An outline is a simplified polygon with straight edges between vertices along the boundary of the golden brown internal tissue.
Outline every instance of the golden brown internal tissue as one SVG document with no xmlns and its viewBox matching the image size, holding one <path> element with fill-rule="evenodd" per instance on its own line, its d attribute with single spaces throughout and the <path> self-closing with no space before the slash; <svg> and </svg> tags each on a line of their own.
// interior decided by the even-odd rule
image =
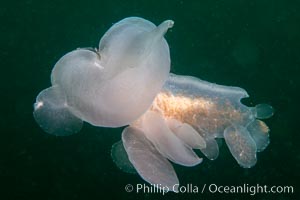
<svg viewBox="0 0 300 200">
<path fill-rule="evenodd" d="M 243 117 L 241 112 L 234 107 L 227 99 L 224 103 L 220 103 L 220 99 L 215 98 L 215 99 L 208 98 L 196 96 L 192 97 L 180 95 L 174 95 L 168 92 L 160 92 L 156 97 L 152 105 L 151 110 L 157 111 L 161 113 L 165 118 L 173 118 L 185 123 L 187 123 L 191 125 L 199 131 L 211 132 L 215 133 L 227 127 L 230 123 L 231 120 L 236 122 L 241 121 Z"/>
</svg>

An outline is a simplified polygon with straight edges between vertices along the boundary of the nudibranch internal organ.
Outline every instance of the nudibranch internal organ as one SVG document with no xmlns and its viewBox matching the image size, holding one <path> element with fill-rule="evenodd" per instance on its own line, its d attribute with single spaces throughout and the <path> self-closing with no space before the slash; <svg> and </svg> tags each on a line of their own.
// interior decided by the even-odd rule
<svg viewBox="0 0 300 200">
<path fill-rule="evenodd" d="M 223 86 L 211 83 L 189 76 L 170 74 L 170 60 L 169 47 L 163 35 L 173 26 L 173 21 L 167 20 L 156 27 L 152 22 L 136 17 L 128 17 L 113 25 L 104 35 L 100 41 L 99 49 L 78 49 L 64 55 L 55 65 L 51 74 L 51 82 L 52 86 L 40 92 L 34 105 L 34 118 L 41 128 L 47 133 L 59 136 L 70 135 L 80 131 L 83 121 L 96 126 L 111 127 L 118 127 L 127 125 L 122 134 L 122 145 L 118 143 L 112 147 L 112 155 L 116 164 L 120 166 L 132 166 L 144 180 L 151 184 L 165 186 L 176 192 L 179 182 L 171 162 L 186 166 L 195 166 L 203 161 L 193 150 L 198 148 L 208 159 L 212 160 L 218 158 L 219 150 L 216 138 L 224 138 L 231 153 L 241 167 L 249 168 L 256 164 L 256 153 L 264 150 L 269 145 L 269 127 L 261 120 L 273 116 L 273 108 L 266 104 L 260 104 L 254 107 L 247 107 L 239 101 L 249 95 L 242 88 Z"/>
</svg>

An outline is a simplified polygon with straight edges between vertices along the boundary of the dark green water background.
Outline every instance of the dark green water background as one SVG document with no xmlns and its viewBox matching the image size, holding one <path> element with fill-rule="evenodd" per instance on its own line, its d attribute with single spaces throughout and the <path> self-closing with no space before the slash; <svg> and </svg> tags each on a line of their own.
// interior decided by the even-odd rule
<svg viewBox="0 0 300 200">
<path fill-rule="evenodd" d="M 1 24 L 0 29 L 1 94 L 0 147 L 0 200 L 19 199 L 59 200 L 64 199 L 93 199 L 97 200 L 108 199 L 246 199 L 269 199 L 288 200 L 299 199 L 300 156 L 299 151 L 299 113 L 300 25 L 300 2 L 291 0 L 259 0 L 243 1 L 225 0 L 161 1 L 157 0 L 147 1 L 105 1 L 97 0 L 89 1 L 26 0 L 20 1 L 1 2 L 0 13 Z M 175 166 L 181 184 L 185 185 L 189 183 L 200 187 L 204 184 L 235 185 L 290 185 L 294 187 L 294 194 L 259 194 L 254 196 L 225 194 L 177 194 L 171 193 L 164 196 L 160 194 L 146 194 L 126 193 L 124 189 L 126 184 L 145 183 L 139 176 L 122 172 L 114 164 L 110 156 L 111 145 L 119 140 L 122 128 L 115 129 L 94 127 L 86 123 L 80 133 L 67 137 L 54 137 L 43 132 L 35 122 L 32 116 L 32 106 L 38 93 L 43 89 L 50 86 L 50 73 L 53 66 L 62 55 L 78 47 L 97 47 L 101 37 L 111 24 L 129 16 L 140 16 L 157 24 L 166 19 L 173 19 L 176 26 L 165 36 L 170 46 L 173 73 L 195 76 L 205 80 L 222 84 L 242 87 L 249 92 L 251 98 L 244 101 L 248 105 L 254 105 L 258 103 L 270 103 L 275 109 L 276 113 L 272 118 L 266 121 L 270 128 L 271 143 L 264 152 L 258 154 L 258 162 L 252 169 L 243 169 L 236 163 L 225 144 L 221 146 L 219 158 L 214 161 L 204 160 L 201 165 L 191 168 Z"/>
</svg>

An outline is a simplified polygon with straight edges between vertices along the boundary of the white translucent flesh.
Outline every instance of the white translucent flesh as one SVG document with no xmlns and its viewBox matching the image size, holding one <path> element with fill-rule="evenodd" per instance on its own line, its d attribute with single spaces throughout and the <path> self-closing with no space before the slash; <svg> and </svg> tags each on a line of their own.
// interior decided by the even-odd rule
<svg viewBox="0 0 300 200">
<path fill-rule="evenodd" d="M 151 143 L 144 135 L 144 133 L 140 130 L 132 127 L 128 127 L 123 130 L 122 136 L 122 140 L 129 159 L 141 177 L 146 181 L 151 184 L 158 185 L 162 187 L 167 187 L 171 190 L 177 191 L 177 187 L 173 187 L 174 185 L 179 184 L 179 181 L 173 167 L 169 161 L 157 151 L 157 150 Z"/>
<path fill-rule="evenodd" d="M 110 28 L 101 40 L 99 52 L 95 52 L 84 49 L 79 49 L 71 52 L 62 57 L 56 64 L 52 72 L 52 84 L 57 85 L 63 90 L 66 95 L 67 101 L 72 108 L 72 112 L 81 119 L 97 126 L 116 127 L 126 125 L 135 120 L 147 110 L 168 77 L 170 68 L 170 61 L 169 48 L 167 43 L 163 37 L 165 32 L 172 26 L 172 21 L 167 20 L 157 27 L 150 22 L 141 18 L 126 18 Z"/>
<path fill-rule="evenodd" d="M 199 158 L 192 149 L 192 148 L 187 145 L 182 141 L 168 128 L 167 123 L 162 117 L 161 115 L 152 111 L 148 111 L 143 117 L 142 129 L 146 136 L 154 145 L 160 153 L 175 163 L 185 166 L 194 166 L 202 162 L 202 158 Z"/>
<path fill-rule="evenodd" d="M 163 37 L 167 30 L 173 26 L 173 21 L 167 20 L 157 27 L 152 22 L 136 17 L 130 17 L 126 18 L 115 24 L 108 30 L 100 40 L 99 49 L 101 56 L 101 61 L 103 65 L 108 66 L 110 73 L 110 77 L 128 68 L 136 67 L 137 63 L 143 62 L 143 60 L 148 59 L 147 56 L 155 56 L 158 61 L 153 61 L 159 63 L 160 61 L 165 62 L 170 60 L 167 59 L 169 56 L 169 48 L 167 43 Z"/>
<path fill-rule="evenodd" d="M 213 97 L 217 100 L 227 99 L 231 101 L 231 103 L 240 103 L 240 100 L 249 96 L 244 89 L 238 87 L 226 86 L 208 82 L 195 77 L 190 76 L 178 75 L 170 73 L 169 77 L 163 88 L 164 90 L 169 91 L 174 95 L 180 94 L 181 95 L 190 97 L 191 96 L 197 97 L 198 96 L 207 98 L 211 97 L 212 99 Z"/>
<path fill-rule="evenodd" d="M 167 123 L 172 132 L 186 144 L 191 147 L 191 148 L 196 149 L 206 148 L 206 143 L 203 137 L 191 126 L 189 124 L 183 123 L 175 119 L 166 119 Z"/>
<path fill-rule="evenodd" d="M 224 136 L 227 145 L 231 153 L 236 160 L 241 166 L 245 168 L 249 168 L 255 165 L 257 160 L 256 157 L 256 145 L 250 134 L 244 127 L 240 126 L 230 126 L 225 129 Z"/>
<path fill-rule="evenodd" d="M 59 136 L 64 136 L 73 134 L 79 132 L 83 124 L 82 120 L 78 118 L 71 113 L 67 104 L 66 98 L 64 93 L 56 86 L 51 87 L 46 89 L 39 93 L 37 97 L 36 102 L 34 105 L 34 110 L 33 114 L 36 121 L 43 130 L 48 133 Z"/>
<path fill-rule="evenodd" d="M 256 143 L 257 151 L 257 152 L 261 152 L 262 151 L 267 147 L 270 142 L 269 135 L 269 129 L 265 123 L 263 121 L 259 120 L 255 120 L 250 124 L 248 125 L 247 130 L 250 132 L 251 136 L 255 142 Z"/>
</svg>

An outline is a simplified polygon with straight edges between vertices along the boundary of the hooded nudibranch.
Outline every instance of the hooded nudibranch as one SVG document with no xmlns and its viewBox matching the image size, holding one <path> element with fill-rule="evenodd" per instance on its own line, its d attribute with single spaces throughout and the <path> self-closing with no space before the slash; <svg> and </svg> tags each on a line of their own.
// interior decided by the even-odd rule
<svg viewBox="0 0 300 200">
<path fill-rule="evenodd" d="M 173 191 L 177 191 L 179 181 L 171 162 L 186 166 L 195 166 L 203 161 L 192 149 L 200 149 L 205 156 L 212 160 L 218 158 L 219 150 L 215 138 L 224 138 L 231 153 L 241 167 L 250 168 L 256 164 L 256 153 L 264 150 L 269 145 L 269 128 L 261 119 L 270 118 L 273 114 L 272 106 L 265 104 L 260 104 L 254 107 L 247 107 L 239 101 L 249 96 L 243 88 L 223 86 L 211 83 L 189 76 L 170 74 L 170 58 L 169 47 L 163 35 L 175 24 L 172 20 L 166 20 L 156 27 L 152 22 L 136 17 L 130 17 L 122 20 L 111 27 L 100 40 L 99 49 L 92 50 L 88 48 L 74 50 L 63 56 L 55 65 L 51 74 L 51 80 L 52 86 L 40 92 L 35 102 L 33 115 L 36 121 L 45 132 L 59 136 L 71 135 L 80 131 L 84 121 L 95 126 L 110 127 L 119 127 L 127 125 L 122 134 L 122 143 L 118 142 L 112 148 L 112 155 L 116 164 L 121 168 L 134 168 L 139 175 L 148 183 L 169 188 Z"/>
</svg>

